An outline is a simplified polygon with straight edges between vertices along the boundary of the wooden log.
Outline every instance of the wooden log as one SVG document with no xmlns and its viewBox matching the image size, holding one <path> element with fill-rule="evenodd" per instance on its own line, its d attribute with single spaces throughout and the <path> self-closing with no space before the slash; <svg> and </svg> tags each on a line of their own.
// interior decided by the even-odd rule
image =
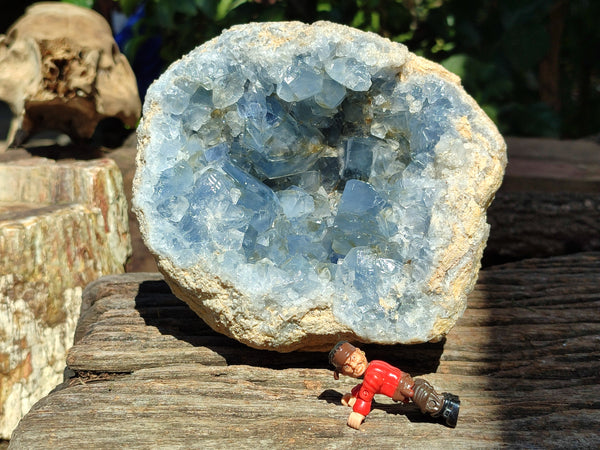
<svg viewBox="0 0 600 450">
<path fill-rule="evenodd" d="M 506 137 L 508 157 L 508 163 L 503 184 L 501 190 L 505 192 L 519 192 L 530 191 L 559 193 L 564 192 L 597 193 L 600 189 L 600 143 L 593 140 L 560 140 L 545 138 L 534 138 Z"/>
<path fill-rule="evenodd" d="M 600 144 L 590 140 L 559 140 L 540 138 L 527 138 L 507 137 L 508 163 L 503 183 L 488 211 L 488 221 L 491 225 L 490 235 L 484 255 L 483 264 L 487 266 L 520 260 L 526 258 L 542 258 L 579 252 L 600 251 Z"/>
<path fill-rule="evenodd" d="M 579 252 L 600 251 L 600 194 L 569 192 L 558 193 L 533 191 L 513 192 L 500 190 L 488 211 L 488 222 L 491 226 L 490 234 L 484 254 L 483 265 L 487 266 L 529 258 L 542 258 Z"/>
<path fill-rule="evenodd" d="M 592 448 L 600 446 L 600 314 L 600 253 L 585 253 L 576 255 L 524 261 L 483 270 L 464 316 L 443 342 L 408 346 L 363 346 L 369 359 L 384 359 L 416 375 L 423 375 L 438 389 L 460 395 L 461 408 L 458 426 L 452 430 L 421 414 L 414 405 L 395 404 L 384 396 L 377 396 L 373 409 L 359 432 L 345 426 L 349 409 L 340 404 L 341 396 L 356 383 L 351 378 L 333 380 L 326 353 L 274 353 L 250 349 L 211 331 L 184 303 L 174 298 L 156 275 L 130 274 L 102 278 L 88 287 L 84 295 L 87 307 L 77 330 L 78 339 L 67 358 L 72 377 L 34 407 L 16 428 L 9 448 L 210 448 L 373 448 L 480 448 L 485 447 Z"/>
</svg>

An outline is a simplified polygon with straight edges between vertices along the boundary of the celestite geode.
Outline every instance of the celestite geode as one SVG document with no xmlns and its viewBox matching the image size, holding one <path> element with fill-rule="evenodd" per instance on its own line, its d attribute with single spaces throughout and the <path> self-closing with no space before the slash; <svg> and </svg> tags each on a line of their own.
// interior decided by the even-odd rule
<svg viewBox="0 0 600 450">
<path fill-rule="evenodd" d="M 233 27 L 174 63 L 148 91 L 140 127 L 134 201 L 144 239 L 174 292 L 215 329 L 254 347 L 278 350 L 325 349 L 340 338 L 379 343 L 415 343 L 439 339 L 449 331 L 466 307 L 466 297 L 475 283 L 488 232 L 484 213 L 500 184 L 506 162 L 505 145 L 495 126 L 461 87 L 459 79 L 440 66 L 409 53 L 404 46 L 373 34 L 326 22 L 311 24 L 291 23 L 255 23 Z"/>
</svg>

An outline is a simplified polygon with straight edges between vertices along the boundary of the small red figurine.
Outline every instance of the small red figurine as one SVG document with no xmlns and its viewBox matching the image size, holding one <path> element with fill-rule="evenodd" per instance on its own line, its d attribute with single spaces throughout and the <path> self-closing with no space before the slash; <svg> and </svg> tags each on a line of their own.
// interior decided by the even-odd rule
<svg viewBox="0 0 600 450">
<path fill-rule="evenodd" d="M 368 362 L 364 352 L 346 341 L 341 341 L 333 347 L 329 354 L 329 362 L 335 367 L 334 378 L 339 379 L 339 373 L 355 378 L 363 378 L 363 382 L 352 389 L 351 393 L 345 394 L 342 399 L 342 404 L 353 408 L 347 422 L 350 427 L 358 429 L 365 418 L 370 412 L 372 399 L 375 394 L 383 394 L 397 401 L 407 403 L 411 400 L 424 412 L 435 418 L 443 418 L 447 426 L 454 428 L 457 422 L 460 404 L 458 396 L 448 393 L 439 394 L 426 380 L 419 378 L 414 379 L 407 373 L 383 361 L 376 360 Z"/>
</svg>

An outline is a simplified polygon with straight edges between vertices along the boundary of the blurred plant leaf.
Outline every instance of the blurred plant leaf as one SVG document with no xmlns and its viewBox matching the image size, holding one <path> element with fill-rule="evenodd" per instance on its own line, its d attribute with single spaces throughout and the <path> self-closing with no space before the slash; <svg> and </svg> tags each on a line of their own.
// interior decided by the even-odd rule
<svg viewBox="0 0 600 450">
<path fill-rule="evenodd" d="M 455 54 L 440 62 L 443 66 L 450 71 L 462 78 L 465 76 L 465 69 L 467 62 L 469 58 L 466 54 Z"/>
<path fill-rule="evenodd" d="M 66 3 L 70 3 L 78 6 L 88 8 L 92 8 L 94 4 L 94 0 L 62 0 L 62 2 Z"/>
<path fill-rule="evenodd" d="M 205 16 L 210 17 L 214 17 L 216 14 L 216 2 L 213 0 L 195 0 L 195 3 L 197 7 Z"/>
<path fill-rule="evenodd" d="M 190 16 L 197 14 L 198 8 L 195 0 L 180 0 L 175 3 L 176 7 L 176 12 L 179 13 Z"/>
<path fill-rule="evenodd" d="M 122 12 L 126 15 L 129 16 L 129 15 L 133 14 L 140 4 L 140 0 L 118 0 L 119 7 L 120 7 Z"/>
<path fill-rule="evenodd" d="M 217 5 L 216 9 L 216 13 L 214 17 L 215 21 L 221 21 L 232 11 L 248 1 L 249 0 L 220 0 Z"/>
</svg>

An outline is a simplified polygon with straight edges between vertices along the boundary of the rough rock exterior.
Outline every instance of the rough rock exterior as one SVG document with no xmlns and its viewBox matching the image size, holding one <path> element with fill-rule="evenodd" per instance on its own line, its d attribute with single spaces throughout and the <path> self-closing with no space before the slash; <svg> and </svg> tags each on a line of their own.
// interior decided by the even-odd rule
<svg viewBox="0 0 600 450">
<path fill-rule="evenodd" d="M 34 4 L 4 35 L 0 35 L 0 99 L 9 104 L 14 116 L 7 140 L 8 144 L 19 145 L 33 133 L 46 129 L 60 130 L 74 139 L 90 138 L 99 121 L 108 117 L 116 117 L 129 127 L 136 126 L 141 107 L 135 77 L 124 55 L 120 53 L 109 25 L 103 17 L 94 11 L 67 3 L 47 2 Z"/>
<path fill-rule="evenodd" d="M 82 288 L 101 275 L 123 272 L 125 262 L 131 251 L 128 231 L 127 210 L 120 172 L 111 160 L 57 163 L 41 157 L 0 164 L 0 438 L 8 439 L 20 419 L 32 405 L 62 381 L 66 354 L 73 342 L 74 332 L 80 312 Z"/>
<path fill-rule="evenodd" d="M 299 23 L 249 24 L 232 28 L 175 63 L 149 90 L 138 135 L 138 168 L 134 185 L 134 201 L 144 239 L 174 292 L 191 306 L 210 326 L 251 346 L 281 351 L 324 349 L 340 338 L 382 343 L 415 343 L 443 338 L 466 308 L 466 295 L 474 286 L 488 233 L 485 212 L 501 182 L 506 161 L 506 146 L 493 123 L 461 88 L 459 79 L 438 65 L 409 53 L 405 47 L 375 35 L 323 21 L 309 26 Z"/>
</svg>

